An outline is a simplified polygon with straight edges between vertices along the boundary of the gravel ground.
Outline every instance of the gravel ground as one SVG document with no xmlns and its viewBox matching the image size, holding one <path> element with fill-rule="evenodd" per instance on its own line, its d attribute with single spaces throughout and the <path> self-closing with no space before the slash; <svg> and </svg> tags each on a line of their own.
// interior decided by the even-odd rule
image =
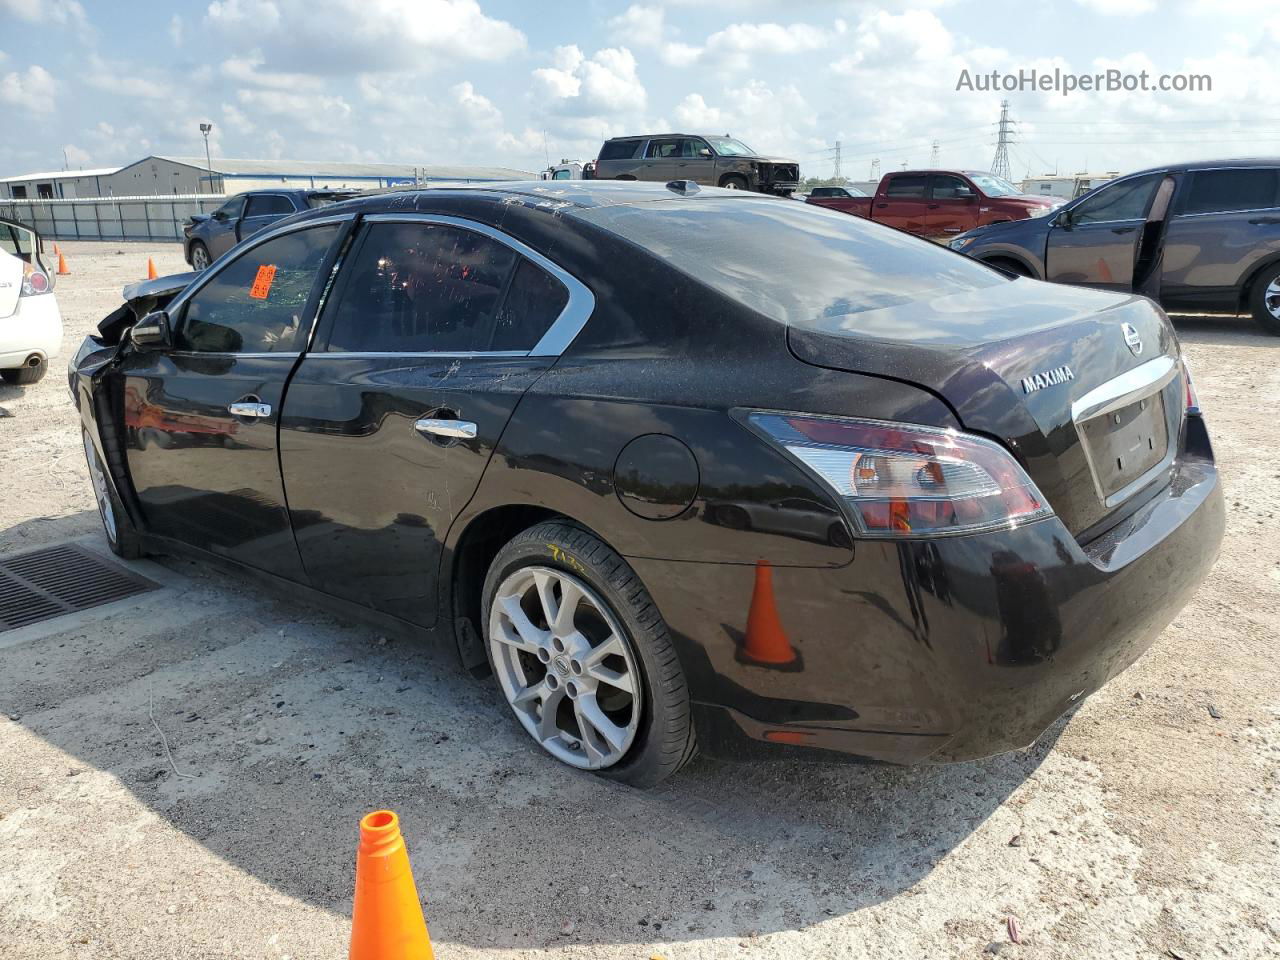
<svg viewBox="0 0 1280 960">
<path fill-rule="evenodd" d="M 445 659 L 183 561 L 138 564 L 163 586 L 138 600 L 0 635 L 0 957 L 18 958 L 333 958 L 346 952 L 356 825 L 361 813 L 386 805 L 400 812 L 437 952 L 443 958 L 544 956 L 616 958 L 826 957 L 1243 958 L 1280 956 L 1280 664 L 1280 525 L 1274 493 L 1280 474 L 1280 344 L 1242 319 L 1178 318 L 1226 479 L 1230 519 L 1222 558 L 1197 597 L 1141 660 L 1022 754 L 942 768 L 903 769 L 796 763 L 738 766 L 701 761 L 664 787 L 643 794 L 567 770 L 536 752 L 489 687 L 455 674 Z M 61 366 L 152 255 L 161 273 L 184 269 L 177 247 L 66 243 L 71 273 L 56 288 L 67 326 L 63 360 L 34 388 L 0 387 L 0 451 L 0 553 L 68 540 L 102 544 Z M 171 768 L 151 716 L 174 748 Z M 1015 917 L 1023 943 L 1011 944 L 1007 918 Z"/>
</svg>

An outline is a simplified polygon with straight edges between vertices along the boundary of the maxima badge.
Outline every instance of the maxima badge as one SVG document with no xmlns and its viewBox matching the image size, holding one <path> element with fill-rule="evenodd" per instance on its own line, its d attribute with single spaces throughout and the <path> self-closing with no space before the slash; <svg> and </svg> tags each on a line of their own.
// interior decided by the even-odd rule
<svg viewBox="0 0 1280 960">
<path fill-rule="evenodd" d="M 1074 380 L 1075 376 L 1069 365 L 1065 365 L 1044 371 L 1022 379 L 1021 384 L 1025 394 L 1029 394 L 1045 388 Z"/>
</svg>

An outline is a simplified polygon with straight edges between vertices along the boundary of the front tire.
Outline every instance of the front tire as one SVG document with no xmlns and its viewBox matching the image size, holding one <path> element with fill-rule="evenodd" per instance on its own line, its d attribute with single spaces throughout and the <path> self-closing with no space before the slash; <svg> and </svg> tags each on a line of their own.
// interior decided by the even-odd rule
<svg viewBox="0 0 1280 960">
<path fill-rule="evenodd" d="M 41 358 L 37 364 L 0 370 L 0 378 L 6 383 L 12 385 L 32 385 L 42 380 L 48 370 L 48 360 Z"/>
<path fill-rule="evenodd" d="M 748 183 L 744 177 L 737 175 L 729 175 L 722 179 L 720 186 L 726 189 L 741 190 L 748 190 Z"/>
<path fill-rule="evenodd" d="M 687 685 L 664 621 L 638 576 L 620 556 L 596 536 L 566 521 L 547 521 L 522 532 L 501 549 L 488 570 L 483 592 L 486 649 L 498 684 L 522 727 L 548 752 L 565 763 L 637 787 L 651 787 L 679 770 L 696 752 Z"/>
<path fill-rule="evenodd" d="M 1255 321 L 1269 334 L 1280 336 L 1280 265 L 1274 265 L 1264 270 L 1251 287 L 1249 302 L 1250 310 Z"/>
<path fill-rule="evenodd" d="M 201 272 L 208 268 L 211 262 L 211 257 L 207 247 L 202 241 L 194 241 L 191 246 L 190 252 L 191 256 L 191 265 L 194 271 Z"/>
<path fill-rule="evenodd" d="M 138 559 L 144 556 L 139 535 L 125 512 L 87 431 L 81 430 L 91 483 L 99 514 L 110 549 L 119 557 L 129 560 Z"/>
</svg>

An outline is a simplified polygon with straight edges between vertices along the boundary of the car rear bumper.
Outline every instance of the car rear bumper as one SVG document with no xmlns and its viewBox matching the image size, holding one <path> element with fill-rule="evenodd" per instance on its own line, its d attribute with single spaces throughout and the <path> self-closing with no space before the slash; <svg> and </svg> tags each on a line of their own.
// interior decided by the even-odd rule
<svg viewBox="0 0 1280 960">
<path fill-rule="evenodd" d="M 839 569 L 772 568 L 765 591 L 755 567 L 631 560 L 668 621 L 689 678 L 703 750 L 717 756 L 741 756 L 758 743 L 808 747 L 894 763 L 968 760 L 1028 746 L 1059 716 L 1136 661 L 1194 593 L 1215 560 L 1224 531 L 1224 505 L 1201 419 L 1188 419 L 1188 453 L 1176 462 L 1173 481 L 1115 529 L 1082 548 L 1056 518 L 993 534 L 913 542 L 858 542 L 853 562 Z M 779 630 L 747 628 L 754 604 L 758 614 L 772 602 Z"/>
<path fill-rule="evenodd" d="M 19 298 L 16 312 L 0 320 L 0 367 L 5 369 L 22 366 L 29 357 L 35 354 L 47 360 L 59 356 L 63 335 L 62 321 L 55 294 L 49 293 L 43 295 Z"/>
</svg>

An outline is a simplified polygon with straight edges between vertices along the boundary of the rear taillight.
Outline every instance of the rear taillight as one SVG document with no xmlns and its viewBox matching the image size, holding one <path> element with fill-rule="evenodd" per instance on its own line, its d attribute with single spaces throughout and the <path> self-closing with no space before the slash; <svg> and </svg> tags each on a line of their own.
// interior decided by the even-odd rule
<svg viewBox="0 0 1280 960">
<path fill-rule="evenodd" d="M 1186 414 L 1197 416 L 1201 414 L 1198 398 L 1193 383 L 1189 363 L 1184 356 L 1182 362 L 1185 391 Z"/>
<path fill-rule="evenodd" d="M 897 538 L 932 537 L 1012 527 L 1053 515 L 1052 511 L 1035 485 L 1005 448 L 989 440 L 957 431 L 853 419 L 757 412 L 747 415 L 748 424 L 817 474 L 848 507 L 863 536 Z"/>
<path fill-rule="evenodd" d="M 49 293 L 53 288 L 48 275 L 41 270 L 29 265 L 25 267 L 20 296 L 35 296 Z"/>
</svg>

